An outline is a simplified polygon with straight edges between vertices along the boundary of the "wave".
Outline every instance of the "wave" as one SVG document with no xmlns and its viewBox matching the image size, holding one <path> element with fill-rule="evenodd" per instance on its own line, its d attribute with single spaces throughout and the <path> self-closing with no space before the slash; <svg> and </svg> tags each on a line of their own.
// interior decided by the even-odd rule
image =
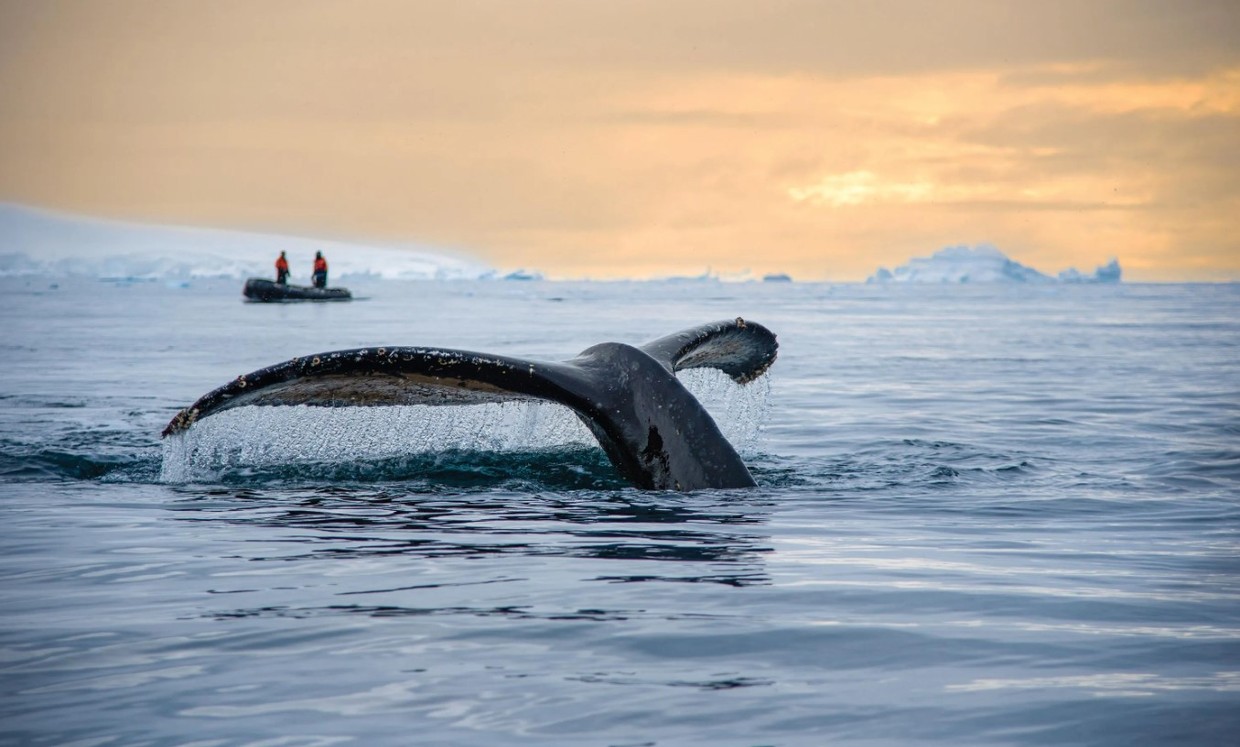
<svg viewBox="0 0 1240 747">
<path fill-rule="evenodd" d="M 65 479 L 110 482 L 153 482 L 157 480 L 161 466 L 160 453 L 153 447 L 142 452 L 123 454 L 92 454 L 55 446 L 29 449 L 4 448 L 0 456 L 0 477 L 13 482 Z"/>
</svg>

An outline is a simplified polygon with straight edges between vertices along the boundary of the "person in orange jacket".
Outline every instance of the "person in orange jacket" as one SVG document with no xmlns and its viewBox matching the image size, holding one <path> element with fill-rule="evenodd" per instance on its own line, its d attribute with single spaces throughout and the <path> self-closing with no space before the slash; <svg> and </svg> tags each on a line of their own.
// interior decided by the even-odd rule
<svg viewBox="0 0 1240 747">
<path fill-rule="evenodd" d="M 313 285 L 318 288 L 326 288 L 327 282 L 327 262 L 323 257 L 321 252 L 316 252 L 313 268 Z"/>
<path fill-rule="evenodd" d="M 277 283 L 282 284 L 287 284 L 289 273 L 289 265 L 284 250 L 280 254 L 275 263 L 277 278 Z"/>
</svg>

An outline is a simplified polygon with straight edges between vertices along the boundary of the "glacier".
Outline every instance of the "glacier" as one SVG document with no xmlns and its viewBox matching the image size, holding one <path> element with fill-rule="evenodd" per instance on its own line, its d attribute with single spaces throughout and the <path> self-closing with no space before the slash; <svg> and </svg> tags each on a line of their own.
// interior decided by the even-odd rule
<svg viewBox="0 0 1240 747">
<path fill-rule="evenodd" d="M 473 259 L 426 246 L 383 246 L 292 236 L 214 229 L 141 224 L 76 216 L 0 202 L 0 277 L 33 276 L 172 281 L 205 278 L 238 278 L 273 275 L 273 262 L 281 250 L 288 252 L 294 282 L 308 282 L 314 253 L 320 250 L 330 263 L 332 278 L 368 277 L 386 279 L 478 279 L 498 277 L 497 270 Z"/>
</svg>

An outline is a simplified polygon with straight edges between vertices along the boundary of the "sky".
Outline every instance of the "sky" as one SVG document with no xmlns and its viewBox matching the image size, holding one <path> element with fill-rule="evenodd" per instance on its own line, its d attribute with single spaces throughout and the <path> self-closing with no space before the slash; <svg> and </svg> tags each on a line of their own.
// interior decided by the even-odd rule
<svg viewBox="0 0 1240 747">
<path fill-rule="evenodd" d="M 536 269 L 555 279 L 717 274 L 726 278 L 781 272 L 803 280 L 854 281 L 948 245 L 992 243 L 1014 259 L 1052 274 L 1072 265 L 1086 272 L 1116 256 L 1133 281 L 1240 281 L 1240 4 L 1230 0 L 1021 0 L 853 1 L 738 0 L 263 0 L 0 0 L 0 201 L 112 218 L 361 240 L 431 244 L 467 253 L 502 269 Z"/>
</svg>

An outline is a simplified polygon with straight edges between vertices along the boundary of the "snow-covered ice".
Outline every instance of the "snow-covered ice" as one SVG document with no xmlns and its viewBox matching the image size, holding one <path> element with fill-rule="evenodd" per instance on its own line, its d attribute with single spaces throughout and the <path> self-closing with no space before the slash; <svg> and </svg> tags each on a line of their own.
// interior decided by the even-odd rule
<svg viewBox="0 0 1240 747">
<path fill-rule="evenodd" d="M 388 279 L 474 279 L 498 276 L 494 269 L 474 259 L 423 246 L 382 246 L 291 236 L 198 228 L 151 225 L 78 217 L 0 203 L 0 277 L 29 275 L 177 281 L 193 278 L 267 276 L 273 274 L 273 262 L 281 250 L 288 252 L 294 282 L 308 281 L 315 251 L 321 251 L 329 260 L 333 279 L 366 276 Z"/>
<path fill-rule="evenodd" d="M 957 246 L 943 248 L 929 257 L 914 258 L 892 271 L 881 267 L 867 279 L 868 283 L 1052 283 L 1057 282 L 1080 283 L 1115 283 L 1120 281 L 1122 272 L 1118 260 L 1114 259 L 1091 274 L 1084 274 L 1074 268 L 1066 270 L 1053 277 L 1011 259 L 992 245 L 979 245 L 975 247 Z"/>
</svg>

